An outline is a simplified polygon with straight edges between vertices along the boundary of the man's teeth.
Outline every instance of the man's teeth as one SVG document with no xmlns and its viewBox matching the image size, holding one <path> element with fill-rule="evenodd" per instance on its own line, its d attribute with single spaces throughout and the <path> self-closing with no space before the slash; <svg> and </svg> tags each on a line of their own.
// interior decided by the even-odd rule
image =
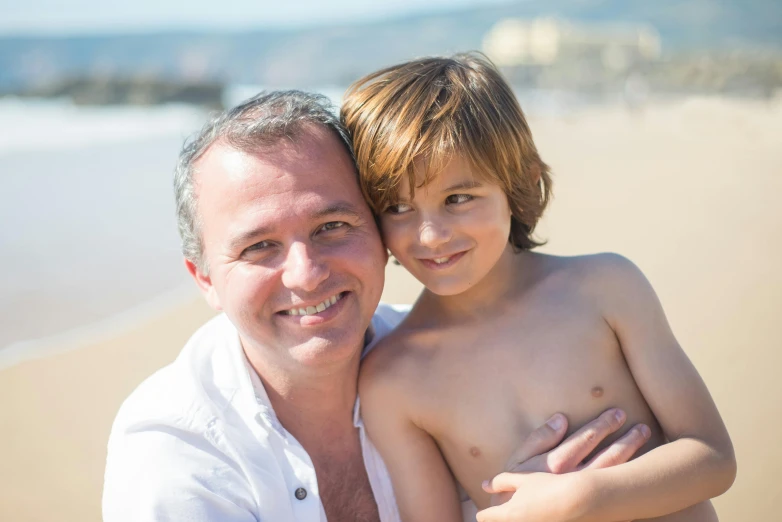
<svg viewBox="0 0 782 522">
<path fill-rule="evenodd" d="M 339 300 L 341 299 L 341 294 L 337 294 L 314 306 L 309 306 L 305 308 L 294 308 L 283 312 L 288 315 L 301 316 L 311 315 L 322 312 L 333 305 Z"/>
</svg>

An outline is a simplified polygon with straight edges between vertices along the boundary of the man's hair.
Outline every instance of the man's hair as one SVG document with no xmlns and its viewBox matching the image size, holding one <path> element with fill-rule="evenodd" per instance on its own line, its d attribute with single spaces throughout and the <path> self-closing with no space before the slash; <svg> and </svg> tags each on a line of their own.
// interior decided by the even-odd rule
<svg viewBox="0 0 782 522">
<path fill-rule="evenodd" d="M 196 265 L 202 273 L 208 273 L 208 266 L 205 259 L 201 234 L 201 226 L 195 184 L 195 163 L 215 142 L 223 142 L 238 150 L 255 153 L 266 149 L 284 138 L 293 140 L 301 136 L 302 130 L 309 126 L 320 126 L 331 132 L 339 139 L 353 162 L 353 153 L 349 136 L 336 115 L 334 107 L 326 96 L 290 90 L 261 93 L 233 108 L 213 116 L 196 135 L 186 141 L 179 155 L 174 177 L 174 186 L 178 227 L 184 256 Z"/>
<path fill-rule="evenodd" d="M 464 157 L 478 174 L 500 186 L 507 196 L 512 215 L 509 240 L 516 249 L 530 249 L 541 244 L 530 237 L 551 196 L 551 180 L 548 166 L 540 158 L 524 115 L 510 87 L 488 59 L 476 53 L 467 53 L 448 58 L 432 57 L 407 62 L 378 71 L 359 80 L 349 88 L 341 112 L 341 118 L 351 135 L 362 189 L 374 212 L 378 214 L 399 200 L 400 181 L 407 176 L 412 198 L 416 187 L 426 186 L 447 164 L 455 154 Z M 416 169 L 423 165 L 423 182 L 416 184 Z"/>
</svg>

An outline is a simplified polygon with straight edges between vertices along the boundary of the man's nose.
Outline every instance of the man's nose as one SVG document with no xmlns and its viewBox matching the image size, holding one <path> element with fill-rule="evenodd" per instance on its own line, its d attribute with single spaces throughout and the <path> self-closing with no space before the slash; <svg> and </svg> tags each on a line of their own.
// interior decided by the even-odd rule
<svg viewBox="0 0 782 522">
<path fill-rule="evenodd" d="M 319 256 L 316 255 L 312 247 L 300 242 L 296 242 L 289 248 L 285 263 L 282 279 L 283 284 L 288 288 L 293 289 L 299 289 L 310 292 L 316 290 L 319 285 L 329 276 L 329 271 L 328 267 Z"/>
<path fill-rule="evenodd" d="M 428 248 L 434 248 L 448 242 L 451 238 L 452 232 L 449 226 L 441 220 L 428 218 L 422 221 L 419 227 L 419 242 L 424 246 Z"/>
</svg>

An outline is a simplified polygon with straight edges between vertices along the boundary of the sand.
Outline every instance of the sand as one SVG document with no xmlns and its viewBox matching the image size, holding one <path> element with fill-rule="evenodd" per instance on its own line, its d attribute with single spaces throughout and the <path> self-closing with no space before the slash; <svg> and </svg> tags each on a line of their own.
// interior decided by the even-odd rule
<svg viewBox="0 0 782 522">
<path fill-rule="evenodd" d="M 777 374 L 782 362 L 782 335 L 777 316 L 782 310 L 782 206 L 777 200 L 782 191 L 782 100 L 761 102 L 703 99 L 655 105 L 631 114 L 620 107 L 593 107 L 568 116 L 529 116 L 540 150 L 555 172 L 555 199 L 539 231 L 550 243 L 542 250 L 563 255 L 614 250 L 632 259 L 645 271 L 661 298 L 677 337 L 705 379 L 733 437 L 739 464 L 738 480 L 729 492 L 714 501 L 723 521 L 768 520 L 779 518 L 772 505 L 782 494 L 777 468 L 782 467 L 782 450 L 776 441 L 782 429 L 782 381 Z M 113 416 L 125 396 L 146 376 L 173 359 L 189 335 L 212 313 L 197 296 L 96 340 L 60 347 L 54 355 L 24 362 L 0 371 L 0 445 L 3 449 L 0 476 L 0 520 L 27 521 L 99 521 L 105 446 Z M 385 301 L 410 302 L 419 286 L 399 267 L 389 266 Z"/>
</svg>

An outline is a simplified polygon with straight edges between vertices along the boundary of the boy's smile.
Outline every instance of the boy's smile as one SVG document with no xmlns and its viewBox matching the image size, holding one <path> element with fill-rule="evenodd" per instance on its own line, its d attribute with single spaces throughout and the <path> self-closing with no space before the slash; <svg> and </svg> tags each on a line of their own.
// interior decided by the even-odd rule
<svg viewBox="0 0 782 522">
<path fill-rule="evenodd" d="M 419 258 L 419 261 L 431 270 L 443 270 L 452 266 L 470 251 L 466 250 L 450 255 L 431 258 Z"/>
</svg>

